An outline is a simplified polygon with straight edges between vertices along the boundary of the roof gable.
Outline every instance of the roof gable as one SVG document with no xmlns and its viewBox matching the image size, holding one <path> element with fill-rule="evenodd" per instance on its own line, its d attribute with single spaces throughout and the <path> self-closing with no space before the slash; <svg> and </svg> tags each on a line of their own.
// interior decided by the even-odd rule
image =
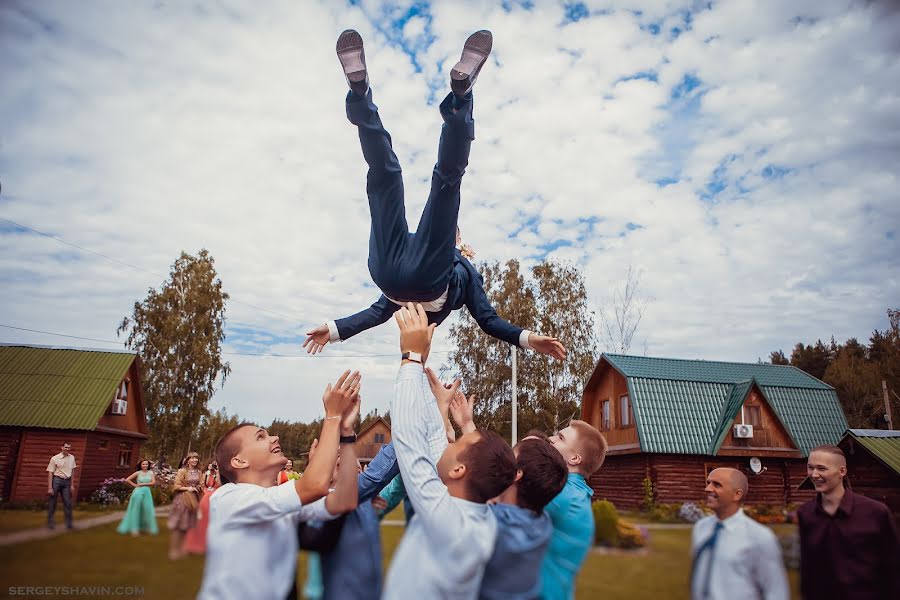
<svg viewBox="0 0 900 600">
<path fill-rule="evenodd" d="M 361 437 L 373 428 L 379 423 L 381 423 L 391 432 L 391 427 L 390 423 L 386 421 L 382 416 L 376 417 L 361 430 L 357 434 L 357 438 Z"/>
<path fill-rule="evenodd" d="M 849 429 L 846 433 L 846 437 L 851 437 L 881 462 L 900 476 L 900 431 L 861 429 Z"/>
<path fill-rule="evenodd" d="M 70 429 L 93 430 L 109 406 L 117 387 L 136 358 L 135 353 L 113 352 L 27 346 L 0 346 L 0 425 Z"/>
<path fill-rule="evenodd" d="M 605 361 L 627 379 L 641 450 L 647 452 L 691 454 L 709 454 L 722 443 L 728 431 L 728 424 L 734 417 L 754 382 L 791 439 L 804 456 L 815 446 L 825 443 L 837 443 L 848 424 L 832 387 L 796 368 L 776 365 L 671 359 L 603 354 L 595 373 L 601 370 Z"/>
</svg>

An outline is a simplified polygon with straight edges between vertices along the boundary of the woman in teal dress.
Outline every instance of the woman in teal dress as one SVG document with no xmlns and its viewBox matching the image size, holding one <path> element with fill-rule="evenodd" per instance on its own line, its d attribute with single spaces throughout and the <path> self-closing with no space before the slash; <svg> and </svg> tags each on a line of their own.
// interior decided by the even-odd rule
<svg viewBox="0 0 900 600">
<path fill-rule="evenodd" d="M 139 469 L 131 475 L 125 481 L 135 488 L 129 500 L 126 513 L 117 530 L 121 534 L 131 533 L 134 537 L 143 531 L 154 535 L 158 534 L 158 529 L 152 496 L 151 487 L 156 484 L 154 472 L 150 468 L 150 461 L 142 460 L 139 464 Z"/>
</svg>

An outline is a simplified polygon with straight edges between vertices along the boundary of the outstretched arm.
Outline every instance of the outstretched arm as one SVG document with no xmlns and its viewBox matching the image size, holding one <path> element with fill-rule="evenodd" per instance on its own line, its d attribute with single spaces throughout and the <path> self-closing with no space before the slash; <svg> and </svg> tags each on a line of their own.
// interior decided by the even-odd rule
<svg viewBox="0 0 900 600">
<path fill-rule="evenodd" d="M 528 349 L 532 349 L 540 353 L 549 355 L 559 360 L 565 359 L 567 352 L 566 348 L 555 338 L 539 335 L 511 324 L 498 315 L 488 299 L 483 287 L 483 282 L 479 276 L 473 279 L 467 291 L 465 304 L 472 315 L 483 331 L 512 345 Z"/>
<path fill-rule="evenodd" d="M 361 332 L 386 322 L 400 307 L 382 295 L 379 299 L 368 308 L 353 315 L 323 324 L 307 332 L 307 338 L 303 345 L 309 354 L 316 354 L 322 351 L 328 342 L 344 341 Z"/>
</svg>

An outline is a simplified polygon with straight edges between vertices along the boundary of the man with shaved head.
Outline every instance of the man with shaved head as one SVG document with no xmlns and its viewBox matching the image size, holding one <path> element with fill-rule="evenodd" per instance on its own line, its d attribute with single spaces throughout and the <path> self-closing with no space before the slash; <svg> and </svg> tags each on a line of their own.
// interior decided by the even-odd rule
<svg viewBox="0 0 900 600">
<path fill-rule="evenodd" d="M 710 472 L 706 481 L 706 504 L 716 513 L 698 521 L 693 528 L 692 537 L 693 560 L 691 576 L 691 596 L 693 600 L 713 600 L 717 599 L 742 600 L 746 599 L 787 600 L 789 596 L 788 584 L 782 560 L 780 546 L 773 532 L 745 515 L 741 507 L 750 487 L 744 472 L 731 468 L 719 468 Z"/>
<path fill-rule="evenodd" d="M 882 503 L 851 491 L 846 485 L 847 465 L 843 451 L 835 446 L 826 445 L 815 448 L 810 452 L 807 468 L 808 475 L 817 493 L 817 497 L 798 508 L 798 515 L 801 549 L 801 588 L 804 599 L 833 598 L 868 600 L 892 598 L 900 598 L 900 546 L 894 519 L 889 509 Z"/>
</svg>

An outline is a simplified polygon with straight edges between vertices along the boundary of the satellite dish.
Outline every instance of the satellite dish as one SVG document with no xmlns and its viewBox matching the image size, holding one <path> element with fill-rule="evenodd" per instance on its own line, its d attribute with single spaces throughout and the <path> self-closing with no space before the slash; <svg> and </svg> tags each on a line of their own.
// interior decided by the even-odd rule
<svg viewBox="0 0 900 600">
<path fill-rule="evenodd" d="M 752 457 L 749 462 L 751 469 L 753 473 L 759 475 L 762 471 L 762 465 L 761 460 L 757 457 Z"/>
</svg>

